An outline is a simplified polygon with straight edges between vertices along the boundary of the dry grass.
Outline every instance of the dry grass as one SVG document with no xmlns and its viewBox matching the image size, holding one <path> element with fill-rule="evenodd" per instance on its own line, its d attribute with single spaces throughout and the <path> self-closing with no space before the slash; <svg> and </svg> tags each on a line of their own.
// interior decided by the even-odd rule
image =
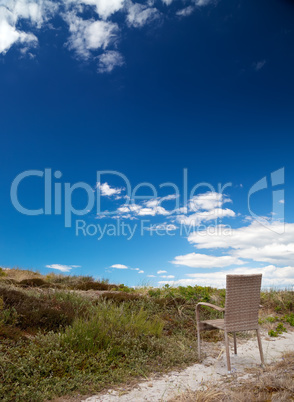
<svg viewBox="0 0 294 402">
<path fill-rule="evenodd" d="M 294 352 L 284 354 L 283 359 L 277 363 L 267 366 L 264 371 L 258 369 L 246 380 L 233 379 L 231 383 L 227 384 L 223 383 L 215 384 L 204 390 L 194 391 L 190 391 L 168 401 L 171 402 L 246 402 L 251 401 L 262 402 L 266 401 L 283 402 L 294 400 Z"/>
<path fill-rule="evenodd" d="M 11 279 L 15 281 L 19 282 L 23 280 L 35 278 L 43 278 L 43 277 L 39 272 L 35 272 L 30 270 L 25 270 L 18 268 L 15 268 L 11 269 L 6 269 L 3 271 L 5 274 L 5 278 L 7 279 Z"/>
</svg>

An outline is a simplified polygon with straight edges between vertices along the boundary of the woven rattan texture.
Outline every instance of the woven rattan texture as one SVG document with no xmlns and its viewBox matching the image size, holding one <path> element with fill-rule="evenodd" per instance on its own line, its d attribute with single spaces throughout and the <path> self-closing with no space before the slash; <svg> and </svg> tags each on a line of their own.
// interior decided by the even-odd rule
<svg viewBox="0 0 294 402">
<path fill-rule="evenodd" d="M 234 331 L 251 330 L 258 329 L 258 314 L 260 302 L 260 291 L 262 275 L 257 273 L 256 275 L 227 275 L 225 309 L 225 329 L 229 332 Z"/>
</svg>

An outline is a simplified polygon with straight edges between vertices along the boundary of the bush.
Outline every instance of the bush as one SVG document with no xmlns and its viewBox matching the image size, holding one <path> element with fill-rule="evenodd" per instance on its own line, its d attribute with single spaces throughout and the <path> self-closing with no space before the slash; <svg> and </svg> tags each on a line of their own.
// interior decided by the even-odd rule
<svg viewBox="0 0 294 402">
<path fill-rule="evenodd" d="M 287 314 L 282 317 L 283 321 L 284 321 L 290 324 L 290 326 L 294 326 L 294 313 L 289 313 L 291 314 Z"/>
<path fill-rule="evenodd" d="M 31 278 L 29 279 L 24 279 L 19 282 L 19 286 L 24 287 L 47 287 L 49 286 L 43 279 L 39 278 Z"/>
<path fill-rule="evenodd" d="M 59 302 L 53 299 L 52 300 L 41 297 L 36 297 L 28 295 L 18 290 L 0 287 L 0 295 L 3 299 L 5 311 L 14 308 L 18 316 L 18 321 L 17 326 L 22 329 L 30 329 L 58 330 L 60 326 L 66 326 L 72 323 L 76 315 L 74 306 L 69 302 Z"/>
<path fill-rule="evenodd" d="M 277 337 L 278 336 L 278 332 L 272 329 L 273 330 L 269 330 L 268 333 L 268 335 L 272 337 Z"/>
<path fill-rule="evenodd" d="M 292 311 L 293 311 L 293 306 L 294 292 L 289 290 L 284 290 L 280 291 L 271 289 L 273 290 L 265 291 L 261 292 L 261 304 L 262 304 L 264 308 L 268 308 L 270 310 L 275 311 L 282 314 L 286 314 Z"/>
<path fill-rule="evenodd" d="M 282 323 L 279 323 L 277 326 L 276 331 L 280 334 L 284 333 L 282 332 L 287 332 L 287 330 Z"/>
</svg>

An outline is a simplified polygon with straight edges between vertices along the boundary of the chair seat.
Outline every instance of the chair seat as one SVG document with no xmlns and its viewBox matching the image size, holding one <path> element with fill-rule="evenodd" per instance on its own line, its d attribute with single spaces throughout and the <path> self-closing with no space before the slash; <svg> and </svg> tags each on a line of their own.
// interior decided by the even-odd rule
<svg viewBox="0 0 294 402">
<path fill-rule="evenodd" d="M 216 320 L 211 320 L 201 321 L 200 326 L 201 328 L 199 329 L 204 330 L 211 330 L 217 328 L 215 329 L 220 329 L 224 330 L 225 322 L 224 324 L 224 319 L 214 319 Z"/>
</svg>

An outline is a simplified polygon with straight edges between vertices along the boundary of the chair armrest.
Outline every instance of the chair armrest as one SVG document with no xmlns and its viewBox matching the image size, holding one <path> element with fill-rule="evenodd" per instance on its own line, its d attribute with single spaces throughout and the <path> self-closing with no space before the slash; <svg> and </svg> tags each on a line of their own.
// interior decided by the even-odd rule
<svg viewBox="0 0 294 402">
<path fill-rule="evenodd" d="M 197 323 L 200 323 L 200 314 L 199 310 L 201 306 L 204 306 L 212 308 L 218 311 L 224 312 L 225 310 L 225 309 L 209 303 L 201 302 L 196 305 L 196 319 Z"/>
<path fill-rule="evenodd" d="M 218 306 L 208 303 L 202 302 L 201 302 L 197 304 L 196 308 L 197 310 L 199 305 L 199 307 L 201 306 L 205 306 L 210 307 L 218 311 L 224 312 L 225 310 L 225 308 L 222 308 Z"/>
</svg>

